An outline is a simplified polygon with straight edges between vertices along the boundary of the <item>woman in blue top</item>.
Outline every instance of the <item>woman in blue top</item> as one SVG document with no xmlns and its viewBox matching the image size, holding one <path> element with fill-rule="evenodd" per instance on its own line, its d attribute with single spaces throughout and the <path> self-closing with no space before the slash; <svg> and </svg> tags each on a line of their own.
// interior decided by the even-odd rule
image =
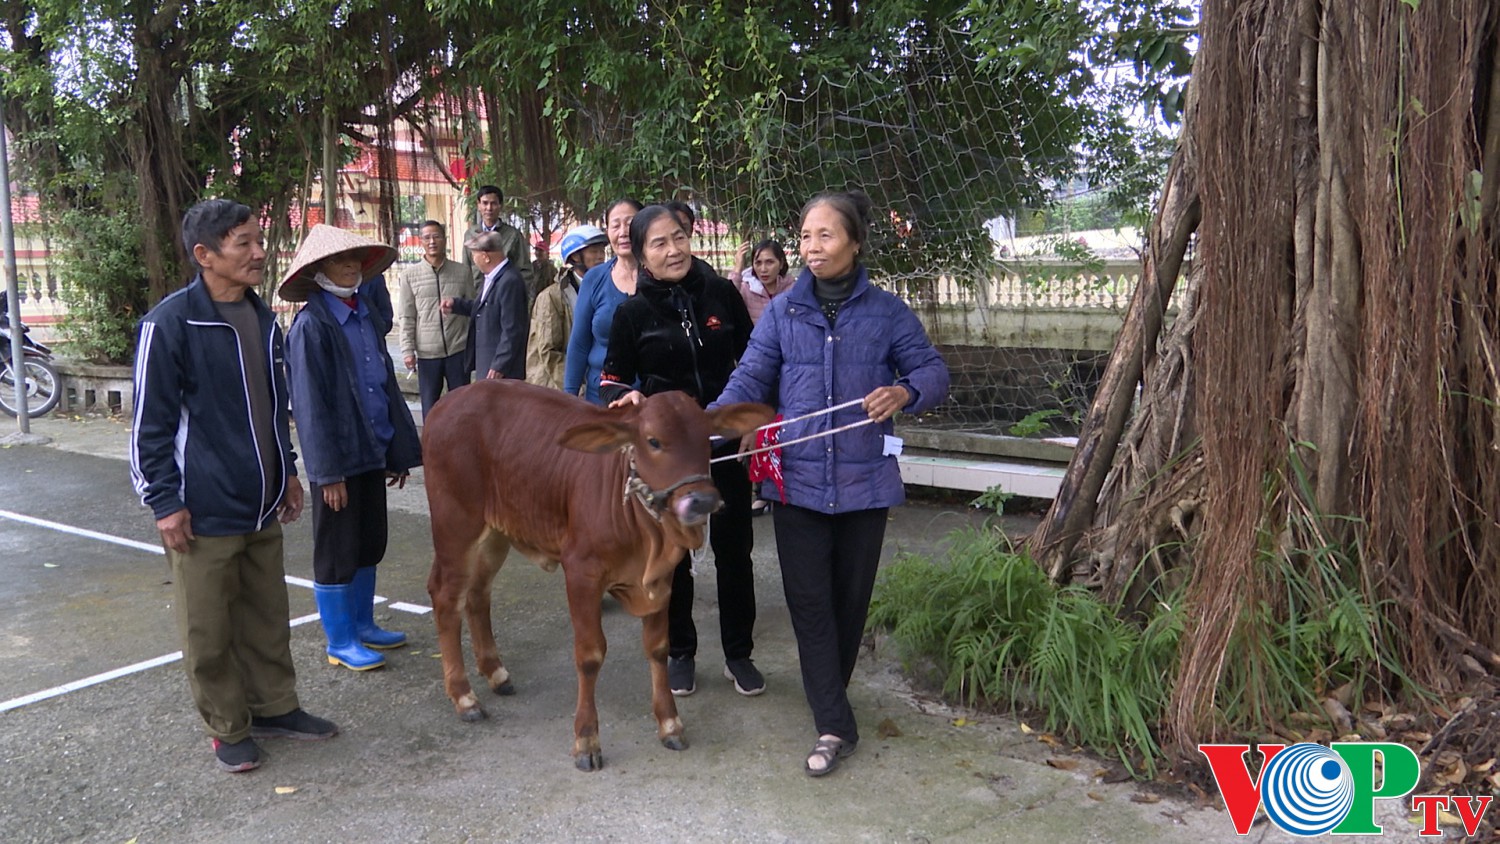
<svg viewBox="0 0 1500 844">
<path fill-rule="evenodd" d="M 566 355 L 564 391 L 571 395 L 580 395 L 580 387 L 588 401 L 600 405 L 599 386 L 615 309 L 634 292 L 639 265 L 631 247 L 629 232 L 631 220 L 643 206 L 633 198 L 615 200 L 606 211 L 606 231 L 616 256 L 587 272 L 581 283 Z"/>
<path fill-rule="evenodd" d="M 859 736 L 846 689 L 855 666 L 881 552 L 888 508 L 902 502 L 904 492 L 897 459 L 885 443 L 896 411 L 923 412 L 946 400 L 949 371 L 915 315 L 901 299 L 872 285 L 860 260 L 867 248 L 871 205 L 863 192 L 819 194 L 802 209 L 799 247 L 805 268 L 790 290 L 771 300 L 753 331 L 748 348 L 723 391 L 710 407 L 745 401 L 770 403 L 789 420 L 848 404 L 847 408 L 789 424 L 779 433 L 782 443 L 867 420 L 873 424 L 783 447 L 781 461 L 785 505 L 774 509 L 774 525 L 786 599 L 797 643 L 803 685 L 819 736 L 803 767 L 810 777 L 828 774 L 855 749 Z"/>
</svg>

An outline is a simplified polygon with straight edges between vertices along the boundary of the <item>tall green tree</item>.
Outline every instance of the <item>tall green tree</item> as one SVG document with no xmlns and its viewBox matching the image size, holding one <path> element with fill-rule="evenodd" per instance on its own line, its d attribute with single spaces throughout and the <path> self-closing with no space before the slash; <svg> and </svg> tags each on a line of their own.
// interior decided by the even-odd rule
<svg viewBox="0 0 1500 844">
<path fill-rule="evenodd" d="M 448 36 L 420 2 L 326 1 L 285 5 L 253 0 L 221 2 L 164 2 L 160 0 L 17 0 L 7 6 L 4 28 L 8 124 L 17 130 L 24 174 L 61 220 L 61 211 L 127 215 L 137 222 L 147 286 L 139 306 L 152 302 L 184 283 L 186 261 L 177 236 L 182 212 L 205 195 L 231 195 L 254 206 L 285 209 L 292 198 L 303 200 L 320 135 L 318 119 L 325 103 L 331 104 L 341 133 L 363 140 L 362 127 L 408 113 L 442 84 Z"/>
</svg>

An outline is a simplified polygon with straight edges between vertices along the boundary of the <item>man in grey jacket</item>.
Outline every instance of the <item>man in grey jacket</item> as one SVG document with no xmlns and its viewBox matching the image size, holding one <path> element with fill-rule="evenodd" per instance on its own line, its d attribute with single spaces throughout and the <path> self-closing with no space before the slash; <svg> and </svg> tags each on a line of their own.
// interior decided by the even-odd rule
<svg viewBox="0 0 1500 844">
<path fill-rule="evenodd" d="M 444 314 L 440 306 L 443 299 L 472 298 L 474 294 L 473 275 L 464 265 L 448 259 L 445 227 L 437 221 L 427 219 L 420 229 L 424 261 L 405 270 L 399 280 L 400 320 L 400 347 L 405 369 L 417 371 L 419 392 L 424 418 L 446 388 L 449 392 L 470 382 L 470 372 L 467 362 L 469 317 Z"/>
</svg>

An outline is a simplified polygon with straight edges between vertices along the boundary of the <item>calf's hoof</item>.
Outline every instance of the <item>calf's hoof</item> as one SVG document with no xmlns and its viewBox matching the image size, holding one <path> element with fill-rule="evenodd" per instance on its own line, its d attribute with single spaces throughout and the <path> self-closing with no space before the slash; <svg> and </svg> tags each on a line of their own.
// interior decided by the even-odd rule
<svg viewBox="0 0 1500 844">
<path fill-rule="evenodd" d="M 455 703 L 456 711 L 463 722 L 475 722 L 485 719 L 487 715 L 486 711 L 480 706 L 476 697 L 471 692 L 460 697 Z"/>
<path fill-rule="evenodd" d="M 510 678 L 508 670 L 503 666 L 499 666 L 486 677 L 487 683 L 492 692 L 498 695 L 506 696 L 515 695 L 515 688 Z"/>
<path fill-rule="evenodd" d="M 681 751 L 688 749 L 688 743 L 684 736 L 678 735 L 668 735 L 661 739 L 662 745 L 668 749 L 675 751 Z"/>
<path fill-rule="evenodd" d="M 578 770 L 585 772 L 592 772 L 601 770 L 603 766 L 602 754 L 599 750 L 577 753 L 574 758 L 575 764 Z"/>
</svg>

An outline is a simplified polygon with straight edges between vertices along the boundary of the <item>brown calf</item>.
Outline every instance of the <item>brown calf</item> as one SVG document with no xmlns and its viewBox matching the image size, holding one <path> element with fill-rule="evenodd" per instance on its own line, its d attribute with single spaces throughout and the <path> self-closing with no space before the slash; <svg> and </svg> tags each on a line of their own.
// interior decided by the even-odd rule
<svg viewBox="0 0 1500 844">
<path fill-rule="evenodd" d="M 462 720 L 473 721 L 486 716 L 466 676 L 461 652 L 461 612 L 467 619 L 477 668 L 498 695 L 514 693 L 491 630 L 491 582 L 512 547 L 548 570 L 563 567 L 573 632 L 578 688 L 572 755 L 579 770 L 602 768 L 594 687 L 607 649 L 601 622 L 601 599 L 606 591 L 643 622 L 643 642 L 652 675 L 652 709 L 663 745 L 676 751 L 687 747 L 667 678 L 667 608 L 673 570 L 687 549 L 702 545 L 705 520 L 722 503 L 709 475 L 710 434 L 736 437 L 771 420 L 774 411 L 761 404 L 732 405 L 707 414 L 683 392 L 654 395 L 639 407 L 609 411 L 551 389 L 509 380 L 481 381 L 443 398 L 428 416 L 423 436 L 424 468 L 435 554 L 428 582 L 441 652 L 445 689 Z"/>
</svg>

